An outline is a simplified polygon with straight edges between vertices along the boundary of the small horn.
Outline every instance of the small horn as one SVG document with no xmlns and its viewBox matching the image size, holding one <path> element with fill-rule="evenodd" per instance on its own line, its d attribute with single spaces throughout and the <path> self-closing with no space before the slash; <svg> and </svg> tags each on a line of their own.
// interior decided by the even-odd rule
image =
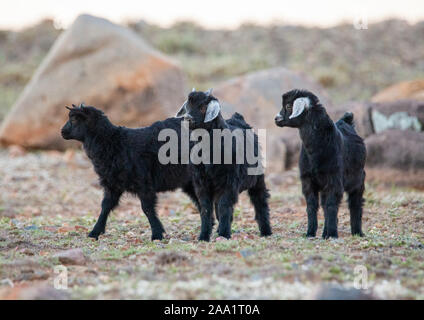
<svg viewBox="0 0 424 320">
<path fill-rule="evenodd" d="M 213 88 L 210 88 L 210 89 L 206 91 L 206 95 L 208 96 L 211 95 L 211 94 L 213 90 Z"/>
<path fill-rule="evenodd" d="M 195 92 L 197 90 L 193 87 L 191 92 Z"/>
<path fill-rule="evenodd" d="M 74 104 L 72 104 L 73 109 L 74 108 L 78 108 L 79 107 Z"/>
</svg>

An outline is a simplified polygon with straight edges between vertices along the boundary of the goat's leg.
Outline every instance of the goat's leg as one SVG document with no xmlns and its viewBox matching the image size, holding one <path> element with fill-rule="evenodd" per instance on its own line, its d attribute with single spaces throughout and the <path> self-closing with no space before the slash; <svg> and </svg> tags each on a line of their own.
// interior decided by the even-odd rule
<svg viewBox="0 0 424 320">
<path fill-rule="evenodd" d="M 218 206 L 218 202 L 214 202 L 215 214 L 216 218 L 218 221 L 219 223 L 219 217 L 220 219 L 219 215 Z"/>
<path fill-rule="evenodd" d="M 318 193 L 316 192 L 311 192 L 305 196 L 307 207 L 308 224 L 307 229 L 306 237 L 315 237 L 317 232 L 318 224 L 317 214 L 319 206 L 318 197 Z"/>
<path fill-rule="evenodd" d="M 98 219 L 94 227 L 87 237 L 98 239 L 99 235 L 105 233 L 105 229 L 108 216 L 111 211 L 118 205 L 122 192 L 113 191 L 105 190 L 103 199 L 101 205 L 102 209 Z"/>
<path fill-rule="evenodd" d="M 142 194 L 144 195 L 139 195 L 140 200 L 142 209 L 147 217 L 152 230 L 152 234 L 151 239 L 154 240 L 163 240 L 163 234 L 165 231 L 162 224 L 157 216 L 155 207 L 156 207 L 157 198 L 155 194 L 153 195 L 148 195 Z"/>
<path fill-rule="evenodd" d="M 199 240 L 202 241 L 210 241 L 210 237 L 212 232 L 213 224 L 213 202 L 208 196 L 204 195 L 204 196 L 200 197 L 201 211 L 201 232 L 199 236 Z"/>
<path fill-rule="evenodd" d="M 194 187 L 192 183 L 190 183 L 183 188 L 183 192 L 185 192 L 190 198 L 200 213 L 201 209 L 199 201 L 194 189 Z"/>
<path fill-rule="evenodd" d="M 322 238 L 325 239 L 327 238 L 327 214 L 325 210 L 323 210 L 324 218 L 324 225 L 323 229 Z M 325 194 L 321 193 L 321 204 L 324 208 L 324 204 L 326 201 Z"/>
<path fill-rule="evenodd" d="M 325 221 L 325 225 L 323 235 L 323 239 L 332 238 L 338 238 L 338 234 L 337 227 L 338 219 L 337 217 L 339 205 L 342 197 L 342 193 L 331 192 L 333 193 L 325 194 L 322 198 L 323 202 L 322 204 L 324 211 Z"/>
<path fill-rule="evenodd" d="M 231 228 L 232 218 L 234 206 L 237 201 L 237 196 L 231 195 L 230 193 L 226 193 L 219 198 L 218 203 L 218 212 L 219 218 L 218 233 L 219 235 L 228 239 L 231 238 Z"/>
<path fill-rule="evenodd" d="M 306 237 L 315 237 L 317 231 L 318 225 L 317 214 L 319 207 L 318 196 L 318 192 L 316 187 L 312 183 L 311 179 L 304 178 L 302 181 L 302 191 L 304 195 L 306 201 L 307 207 L 307 213 L 308 223 Z"/>
<path fill-rule="evenodd" d="M 260 236 L 268 236 L 272 234 L 269 218 L 269 208 L 268 203 L 269 193 L 266 187 L 263 177 L 261 177 L 255 187 L 248 190 L 248 193 L 255 210 L 255 219 L 258 225 L 260 232 Z"/>
<path fill-rule="evenodd" d="M 358 235 L 362 237 L 364 235 L 362 231 L 362 223 L 363 201 L 364 203 L 363 197 L 364 187 L 362 186 L 361 188 L 352 192 L 348 193 L 348 204 L 350 212 L 350 217 L 351 231 L 352 235 Z"/>
</svg>

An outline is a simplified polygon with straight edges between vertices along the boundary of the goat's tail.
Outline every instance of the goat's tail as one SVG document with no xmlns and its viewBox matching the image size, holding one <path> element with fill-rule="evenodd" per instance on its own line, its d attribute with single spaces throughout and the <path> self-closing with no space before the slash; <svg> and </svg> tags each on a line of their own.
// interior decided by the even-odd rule
<svg viewBox="0 0 424 320">
<path fill-rule="evenodd" d="M 352 112 L 346 112 L 340 120 L 341 120 L 352 126 L 354 125 L 354 116 Z"/>
<path fill-rule="evenodd" d="M 252 127 L 247 123 L 242 115 L 236 112 L 235 112 L 229 120 L 226 122 L 232 125 L 237 126 L 241 128 L 247 129 L 251 129 Z"/>
</svg>

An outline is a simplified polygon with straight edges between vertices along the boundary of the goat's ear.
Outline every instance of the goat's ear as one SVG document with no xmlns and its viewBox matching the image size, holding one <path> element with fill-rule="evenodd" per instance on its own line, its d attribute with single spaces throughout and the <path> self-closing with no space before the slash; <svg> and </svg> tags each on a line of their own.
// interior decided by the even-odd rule
<svg viewBox="0 0 424 320">
<path fill-rule="evenodd" d="M 186 113 L 186 109 L 187 101 L 185 101 L 175 116 L 176 118 L 180 118 L 184 116 Z"/>
<path fill-rule="evenodd" d="M 211 101 L 210 101 L 207 107 L 206 113 L 204 121 L 206 123 L 211 121 L 215 119 L 218 115 L 221 109 L 221 107 L 218 101 L 217 100 L 213 100 Z"/>
<path fill-rule="evenodd" d="M 293 109 L 292 113 L 289 118 L 290 119 L 297 117 L 303 113 L 306 108 L 307 110 L 310 106 L 310 102 L 309 98 L 305 97 L 301 97 L 296 99 L 293 104 Z"/>
</svg>

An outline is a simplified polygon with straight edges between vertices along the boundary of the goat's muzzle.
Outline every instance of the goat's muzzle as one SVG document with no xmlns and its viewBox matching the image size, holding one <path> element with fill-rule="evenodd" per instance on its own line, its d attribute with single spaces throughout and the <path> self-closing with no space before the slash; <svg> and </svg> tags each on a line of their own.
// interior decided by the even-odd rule
<svg viewBox="0 0 424 320">
<path fill-rule="evenodd" d="M 66 140 L 70 140 L 71 139 L 70 134 L 71 133 L 67 130 L 65 129 L 67 128 L 62 128 L 61 133 L 62 137 Z"/>
<path fill-rule="evenodd" d="M 281 114 L 277 114 L 274 120 L 275 120 L 275 124 L 278 126 L 283 126 L 284 124 L 284 118 Z"/>
</svg>

